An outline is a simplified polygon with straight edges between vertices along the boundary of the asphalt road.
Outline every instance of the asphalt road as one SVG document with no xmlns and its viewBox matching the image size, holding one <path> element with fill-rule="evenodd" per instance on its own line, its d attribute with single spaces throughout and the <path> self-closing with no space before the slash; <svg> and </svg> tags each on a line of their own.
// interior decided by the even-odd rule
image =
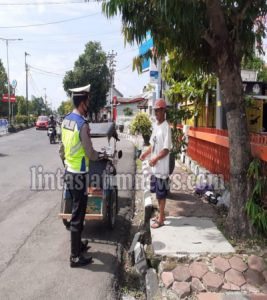
<svg viewBox="0 0 267 300">
<path fill-rule="evenodd" d="M 123 244 L 127 238 L 129 230 L 133 197 L 131 190 L 119 191 L 119 199 L 120 207 L 117 226 L 114 231 L 110 231 L 101 221 L 87 222 L 84 233 L 84 237 L 89 238 L 91 247 L 89 252 L 93 257 L 94 263 L 84 268 L 72 269 L 69 265 L 70 243 L 70 234 L 57 216 L 60 208 L 61 191 L 57 189 L 53 190 L 31 190 L 42 181 L 40 175 L 43 172 L 55 174 L 62 165 L 58 155 L 58 145 L 50 145 L 45 131 L 36 131 L 34 128 L 11 135 L 0 137 L 0 299 L 90 299 L 95 300 L 118 299 L 117 292 L 117 273 L 119 264 L 118 245 Z M 134 173 L 133 145 L 124 139 L 116 145 L 123 150 L 123 156 L 118 165 L 118 173 Z M 102 145 L 107 143 L 106 139 L 93 140 L 98 149 Z"/>
</svg>

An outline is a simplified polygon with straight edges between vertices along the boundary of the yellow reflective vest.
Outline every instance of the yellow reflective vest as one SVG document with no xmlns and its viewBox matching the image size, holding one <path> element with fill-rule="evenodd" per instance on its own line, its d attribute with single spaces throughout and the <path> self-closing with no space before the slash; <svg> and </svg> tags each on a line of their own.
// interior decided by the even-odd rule
<svg viewBox="0 0 267 300">
<path fill-rule="evenodd" d="M 89 171 L 89 160 L 83 147 L 81 143 L 80 136 L 80 131 L 82 127 L 86 121 L 83 117 L 79 115 L 74 113 L 69 113 L 64 119 L 62 125 L 62 142 L 64 146 L 65 162 L 68 171 L 75 173 L 85 173 Z"/>
</svg>

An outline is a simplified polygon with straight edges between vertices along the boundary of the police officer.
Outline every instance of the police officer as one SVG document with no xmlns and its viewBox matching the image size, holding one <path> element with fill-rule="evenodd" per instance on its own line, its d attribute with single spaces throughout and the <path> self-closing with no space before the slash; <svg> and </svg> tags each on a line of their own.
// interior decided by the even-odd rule
<svg viewBox="0 0 267 300">
<path fill-rule="evenodd" d="M 71 239 L 71 246 L 70 267 L 78 267 L 86 265 L 92 262 L 92 257 L 83 257 L 82 252 L 88 249 L 88 240 L 81 240 L 81 236 L 82 232 L 87 203 L 87 193 L 89 164 L 89 160 L 98 160 L 98 152 L 94 150 L 91 142 L 89 126 L 85 118 L 87 116 L 89 107 L 89 97 L 90 85 L 87 86 L 70 90 L 72 93 L 72 99 L 74 107 L 73 112 L 67 115 L 62 122 L 62 145 L 61 154 L 63 153 L 66 170 L 65 179 L 73 201 L 72 211 L 72 215 L 70 223 Z"/>
</svg>

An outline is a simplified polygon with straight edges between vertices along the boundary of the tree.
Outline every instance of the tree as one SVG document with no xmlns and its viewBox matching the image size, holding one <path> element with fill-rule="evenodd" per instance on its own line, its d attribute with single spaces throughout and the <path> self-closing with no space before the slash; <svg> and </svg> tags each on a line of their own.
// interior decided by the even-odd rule
<svg viewBox="0 0 267 300">
<path fill-rule="evenodd" d="M 2 62 L 0 59 L 0 116 L 3 116 L 8 117 L 8 102 L 2 102 L 2 96 L 7 93 L 7 85 L 6 87 L 7 81 L 7 75 Z"/>
<path fill-rule="evenodd" d="M 262 58 L 258 57 L 254 54 L 250 57 L 242 61 L 242 69 L 247 69 L 251 70 L 258 71 L 257 79 L 260 81 L 262 81 L 267 82 L 267 66 L 266 66 L 264 61 Z"/>
<path fill-rule="evenodd" d="M 75 63 L 72 71 L 67 72 L 64 78 L 63 83 L 65 91 L 69 94 L 68 89 L 87 85 L 89 82 L 91 85 L 91 94 L 90 109 L 90 113 L 94 112 L 96 115 L 100 110 L 101 108 L 105 106 L 106 102 L 106 95 L 108 91 L 110 78 L 107 63 L 107 58 L 105 53 L 102 49 L 100 43 L 91 41 L 86 44 L 84 53 L 80 55 L 78 59 Z"/>
<path fill-rule="evenodd" d="M 42 97 L 38 97 L 32 96 L 31 102 L 30 100 L 29 103 L 29 114 L 32 114 L 36 116 L 41 115 L 48 115 L 52 113 L 51 109 L 48 106 L 44 101 Z"/>
<path fill-rule="evenodd" d="M 22 96 L 16 96 L 16 99 L 17 103 L 16 101 L 17 113 L 20 115 L 27 115 L 27 106 L 26 99 Z"/>
<path fill-rule="evenodd" d="M 262 39 L 265 35 L 264 17 L 267 11 L 267 5 L 265 0 L 178 0 L 149 0 L 145 1 L 137 0 L 130 1 L 120 0 L 110 0 L 104 2 L 103 9 L 107 16 L 110 17 L 120 13 L 122 17 L 123 30 L 126 41 L 141 43 L 145 38 L 148 30 L 150 30 L 158 56 L 164 57 L 167 53 L 175 50 L 180 55 L 177 63 L 181 68 L 194 70 L 199 69 L 209 72 L 214 72 L 218 77 L 223 95 L 222 104 L 226 114 L 229 138 L 230 168 L 230 182 L 231 198 L 226 227 L 231 235 L 239 237 L 246 235 L 250 229 L 248 218 L 245 209 L 245 204 L 248 198 L 250 189 L 247 176 L 247 172 L 251 157 L 249 137 L 246 118 L 245 105 L 240 68 L 242 58 L 253 53 L 255 44 L 260 53 L 262 53 Z"/>
<path fill-rule="evenodd" d="M 62 101 L 61 104 L 58 109 L 58 113 L 61 115 L 65 115 L 73 110 L 73 106 L 71 101 L 69 100 L 67 101 Z"/>
<path fill-rule="evenodd" d="M 132 116 L 133 114 L 133 110 L 129 107 L 125 107 L 123 110 L 125 116 Z"/>
</svg>

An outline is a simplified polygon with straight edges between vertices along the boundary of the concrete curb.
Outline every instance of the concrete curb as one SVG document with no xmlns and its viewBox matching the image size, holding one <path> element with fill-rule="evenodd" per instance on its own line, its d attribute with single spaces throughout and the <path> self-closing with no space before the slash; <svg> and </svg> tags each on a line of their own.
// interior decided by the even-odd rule
<svg viewBox="0 0 267 300">
<path fill-rule="evenodd" d="M 158 277 L 155 269 L 151 268 L 147 270 L 147 271 L 145 279 L 146 283 L 146 299 L 149 300 L 162 299 L 161 297 L 161 293 L 159 287 Z"/>
<path fill-rule="evenodd" d="M 140 242 L 137 242 L 134 248 L 134 253 L 135 267 L 137 272 L 142 275 L 146 274 L 148 267 L 145 254 L 144 247 Z"/>
<path fill-rule="evenodd" d="M 149 184 L 150 186 L 150 168 L 148 162 L 149 161 L 143 161 L 142 165 L 142 169 L 144 177 L 145 185 L 146 188 L 145 188 L 143 196 L 144 210 L 144 222 L 145 224 L 149 223 L 149 221 L 151 217 L 153 207 L 152 202 L 151 194 L 149 189 L 148 188 Z"/>
</svg>

